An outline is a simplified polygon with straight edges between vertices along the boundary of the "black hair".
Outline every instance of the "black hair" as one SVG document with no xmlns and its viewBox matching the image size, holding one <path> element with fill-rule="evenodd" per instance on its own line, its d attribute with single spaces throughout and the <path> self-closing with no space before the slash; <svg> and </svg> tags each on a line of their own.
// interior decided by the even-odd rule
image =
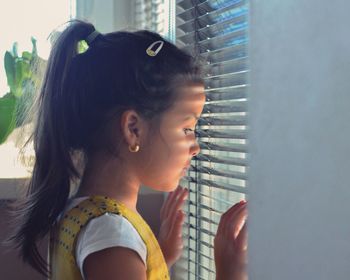
<svg viewBox="0 0 350 280">
<path fill-rule="evenodd" d="M 19 249 L 22 259 L 44 275 L 49 274 L 46 262 L 39 253 L 38 244 L 48 233 L 66 204 L 71 190 L 71 181 L 81 176 L 74 163 L 72 155 L 75 151 L 81 151 L 87 156 L 95 151 L 106 149 L 112 153 L 116 152 L 115 145 L 112 145 L 110 123 L 127 109 L 133 109 L 149 121 L 154 121 L 171 107 L 176 97 L 176 90 L 180 85 L 197 84 L 205 84 L 200 60 L 176 46 L 158 34 L 147 30 L 121 31 L 97 35 L 85 53 L 77 53 L 77 44 L 95 30 L 92 24 L 79 20 L 71 20 L 54 42 L 48 61 L 40 92 L 37 97 L 35 111 L 34 130 L 30 138 L 34 141 L 35 161 L 25 198 L 16 202 L 13 212 L 16 217 L 14 221 L 15 229 L 8 240 L 15 248 Z M 147 56 L 146 49 L 157 40 L 162 40 L 165 44 L 156 56 Z"/>
</svg>

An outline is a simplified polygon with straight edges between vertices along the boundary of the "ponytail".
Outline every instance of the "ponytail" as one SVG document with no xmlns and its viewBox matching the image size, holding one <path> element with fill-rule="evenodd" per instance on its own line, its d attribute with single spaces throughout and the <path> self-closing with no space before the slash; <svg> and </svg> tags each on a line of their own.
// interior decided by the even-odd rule
<svg viewBox="0 0 350 280">
<path fill-rule="evenodd" d="M 66 204 L 69 196 L 71 180 L 80 176 L 72 160 L 71 151 L 71 144 L 69 140 L 68 114 L 65 107 L 69 99 L 67 88 L 68 84 L 67 79 L 72 62 L 77 53 L 77 46 L 79 41 L 87 37 L 94 29 L 94 25 L 78 20 L 69 21 L 69 26 L 60 34 L 54 43 L 51 51 L 39 96 L 36 101 L 37 113 L 34 131 L 30 138 L 34 141 L 35 161 L 32 176 L 28 183 L 27 194 L 25 198 L 15 202 L 11 215 L 15 218 L 13 222 L 15 229 L 6 242 L 9 243 L 19 250 L 21 258 L 43 275 L 48 276 L 49 272 L 47 263 L 39 253 L 38 244 L 48 233 Z"/>
</svg>

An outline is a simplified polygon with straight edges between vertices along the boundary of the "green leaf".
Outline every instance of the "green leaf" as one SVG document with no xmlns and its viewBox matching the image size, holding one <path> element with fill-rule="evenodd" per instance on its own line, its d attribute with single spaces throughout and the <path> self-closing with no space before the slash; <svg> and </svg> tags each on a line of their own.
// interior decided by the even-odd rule
<svg viewBox="0 0 350 280">
<path fill-rule="evenodd" d="M 4 97 L 0 98 L 0 144 L 4 143 L 15 127 L 16 119 L 16 114 L 15 116 L 16 108 L 16 98 L 12 95 L 7 95 L 7 93 Z"/>
<path fill-rule="evenodd" d="M 8 98 L 11 97 L 11 98 L 15 98 L 14 94 L 11 92 L 9 92 L 5 94 L 2 98 L 6 98 L 4 97 Z"/>
<path fill-rule="evenodd" d="M 34 83 L 32 79 L 26 79 L 23 84 L 23 93 L 21 97 L 17 98 L 16 113 L 16 127 L 19 127 L 28 122 L 28 120 L 26 119 L 30 109 L 34 102 L 36 92 Z"/>
<path fill-rule="evenodd" d="M 33 48 L 32 46 L 32 54 L 33 56 L 37 56 L 37 46 L 36 44 L 37 40 L 33 37 L 31 35 L 31 40 Z"/>
<path fill-rule="evenodd" d="M 16 97 L 20 97 L 22 94 L 22 83 L 25 78 L 25 64 L 22 59 L 17 59 L 15 66 L 15 72 L 16 82 L 14 90 L 14 94 Z"/>
<path fill-rule="evenodd" d="M 0 99 L 0 144 L 3 143 L 14 128 L 22 125 L 29 121 L 26 116 L 34 101 L 36 92 L 36 86 L 40 84 L 43 75 L 46 68 L 47 61 L 39 57 L 37 54 L 36 38 L 31 37 L 33 47 L 31 53 L 27 51 L 23 51 L 20 58 L 18 55 L 18 46 L 17 42 L 13 43 L 12 52 L 6 52 L 4 58 L 4 62 L 8 83 L 10 87 L 10 91 Z"/>
<path fill-rule="evenodd" d="M 18 56 L 18 44 L 16 41 L 14 44 L 13 42 L 12 53 L 14 58 L 17 58 Z"/>
<path fill-rule="evenodd" d="M 23 52 L 22 53 L 22 57 L 24 60 L 31 61 L 32 57 L 32 54 L 30 52 L 26 51 L 25 51 Z"/>
<path fill-rule="evenodd" d="M 24 60 L 22 60 L 22 78 L 20 82 L 19 80 L 19 86 L 23 87 L 23 81 L 27 79 L 30 79 L 32 74 L 31 68 L 30 61 Z"/>
<path fill-rule="evenodd" d="M 13 56 L 10 52 L 6 51 L 4 58 L 4 64 L 7 77 L 7 81 L 9 88 L 10 86 L 11 91 L 14 89 L 15 85 L 15 60 Z"/>
</svg>

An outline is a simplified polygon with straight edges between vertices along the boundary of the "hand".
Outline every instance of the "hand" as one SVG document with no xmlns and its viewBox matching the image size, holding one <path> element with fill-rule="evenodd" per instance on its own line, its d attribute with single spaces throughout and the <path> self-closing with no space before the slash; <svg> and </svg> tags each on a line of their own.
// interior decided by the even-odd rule
<svg viewBox="0 0 350 280">
<path fill-rule="evenodd" d="M 246 202 L 240 202 L 233 206 L 222 215 L 214 241 L 214 250 L 216 270 L 216 280 L 244 280 L 248 279 L 246 270 L 247 258 L 247 230 L 246 225 L 247 211 Z"/>
<path fill-rule="evenodd" d="M 182 228 L 185 216 L 184 212 L 181 209 L 188 194 L 188 190 L 179 186 L 175 191 L 170 193 L 167 198 L 162 207 L 160 213 L 160 218 L 161 222 L 159 234 L 158 241 L 163 253 L 164 257 L 169 269 L 180 258 L 183 249 Z"/>
</svg>

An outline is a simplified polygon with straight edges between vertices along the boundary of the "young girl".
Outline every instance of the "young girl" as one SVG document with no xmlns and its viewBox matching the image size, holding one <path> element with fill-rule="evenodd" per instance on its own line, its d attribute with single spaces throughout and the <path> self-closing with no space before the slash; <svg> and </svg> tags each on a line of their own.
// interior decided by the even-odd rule
<svg viewBox="0 0 350 280">
<path fill-rule="evenodd" d="M 133 32 L 122 31 L 104 34 L 95 31 L 94 25 L 81 21 L 73 20 L 54 43 L 38 101 L 36 124 L 33 136 L 36 159 L 26 199 L 17 210 L 19 221 L 11 240 L 19 248 L 23 259 L 40 272 L 54 280 L 97 279 L 169 279 L 168 269 L 179 259 L 182 251 L 181 229 L 185 218 L 181 208 L 187 195 L 187 190 L 178 186 L 179 180 L 184 176 L 192 158 L 200 152 L 194 130 L 205 102 L 203 73 L 199 63 L 191 56 L 155 33 L 144 30 Z M 233 206 L 222 216 L 214 244 L 217 279 L 245 279 L 246 245 L 246 228 L 244 224 L 247 214 L 246 203 L 242 202 Z M 141 184 L 156 190 L 170 193 L 161 210 L 161 226 L 158 241 L 136 208 L 138 194 Z M 49 233 L 49 267 L 38 251 L 38 243 Z M 79 150 L 84 156 L 83 173 L 79 172 L 74 155 Z M 77 53 L 77 44 L 84 39 L 90 47 L 83 53 Z M 71 181 L 81 179 L 77 192 L 71 196 Z"/>
</svg>

